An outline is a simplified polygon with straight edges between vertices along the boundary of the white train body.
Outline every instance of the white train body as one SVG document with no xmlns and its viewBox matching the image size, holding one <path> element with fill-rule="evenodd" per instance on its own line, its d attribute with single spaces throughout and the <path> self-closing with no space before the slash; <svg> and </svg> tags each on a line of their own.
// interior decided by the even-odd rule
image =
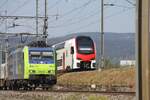
<svg viewBox="0 0 150 100">
<path fill-rule="evenodd" d="M 61 71 L 78 69 L 95 69 L 96 67 L 96 54 L 94 42 L 90 37 L 84 36 L 80 36 L 73 38 L 57 44 L 53 45 L 54 49 L 55 48 L 57 56 L 57 69 Z"/>
</svg>

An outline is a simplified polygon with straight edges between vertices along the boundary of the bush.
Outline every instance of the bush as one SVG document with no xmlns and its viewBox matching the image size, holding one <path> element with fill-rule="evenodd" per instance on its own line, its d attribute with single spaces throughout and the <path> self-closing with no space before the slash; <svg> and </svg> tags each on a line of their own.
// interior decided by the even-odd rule
<svg viewBox="0 0 150 100">
<path fill-rule="evenodd" d="M 118 68 L 122 67 L 118 64 L 116 63 L 113 63 L 111 59 L 107 58 L 104 60 L 104 68 L 103 69 Z M 97 65 L 97 69 L 100 65 L 101 66 L 100 60 Z"/>
</svg>

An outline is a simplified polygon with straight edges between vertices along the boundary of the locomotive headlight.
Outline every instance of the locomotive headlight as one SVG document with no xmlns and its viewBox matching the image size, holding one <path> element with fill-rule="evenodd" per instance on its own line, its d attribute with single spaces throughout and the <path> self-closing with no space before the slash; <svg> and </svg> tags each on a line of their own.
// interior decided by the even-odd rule
<svg viewBox="0 0 150 100">
<path fill-rule="evenodd" d="M 48 73 L 54 73 L 54 70 L 49 70 Z"/>
<path fill-rule="evenodd" d="M 30 67 L 35 67 L 32 65 L 30 65 Z"/>
<path fill-rule="evenodd" d="M 83 60 L 81 58 L 77 58 L 77 60 Z"/>
<path fill-rule="evenodd" d="M 93 63 L 93 67 L 96 67 L 96 63 Z"/>
<path fill-rule="evenodd" d="M 44 64 L 43 60 L 42 62 L 41 60 L 40 64 Z"/>
<path fill-rule="evenodd" d="M 51 70 L 48 70 L 48 73 L 51 73 Z"/>
<path fill-rule="evenodd" d="M 33 70 L 29 70 L 29 73 L 35 73 L 37 71 Z"/>
<path fill-rule="evenodd" d="M 95 60 L 95 58 L 90 59 L 93 60 Z"/>
</svg>

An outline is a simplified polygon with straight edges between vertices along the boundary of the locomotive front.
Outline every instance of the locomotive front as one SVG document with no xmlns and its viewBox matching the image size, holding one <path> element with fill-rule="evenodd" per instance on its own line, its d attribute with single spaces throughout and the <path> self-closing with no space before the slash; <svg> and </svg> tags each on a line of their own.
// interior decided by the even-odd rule
<svg viewBox="0 0 150 100">
<path fill-rule="evenodd" d="M 56 84 L 56 69 L 54 57 L 54 53 L 53 49 L 49 48 L 36 48 L 25 47 L 24 50 L 24 66 L 25 66 L 24 70 L 25 74 L 24 75 L 24 79 L 28 79 L 30 84 L 33 84 L 37 86 L 41 85 L 45 86 L 43 85 L 49 85 Z"/>
</svg>

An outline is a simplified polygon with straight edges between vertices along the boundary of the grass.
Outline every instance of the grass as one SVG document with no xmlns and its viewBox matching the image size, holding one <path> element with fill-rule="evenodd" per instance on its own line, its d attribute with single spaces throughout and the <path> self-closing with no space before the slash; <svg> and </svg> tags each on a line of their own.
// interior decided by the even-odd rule
<svg viewBox="0 0 150 100">
<path fill-rule="evenodd" d="M 108 100 L 108 98 L 104 96 L 96 96 L 92 95 L 88 97 L 88 100 Z"/>
<path fill-rule="evenodd" d="M 58 77 L 58 84 L 61 85 L 89 85 L 93 84 L 105 86 L 128 86 L 132 88 L 135 87 L 135 67 L 130 67 L 132 68 L 122 68 L 110 69 L 106 69 L 102 71 L 98 72 L 100 71 L 93 71 L 77 72 L 67 73 L 62 75 Z"/>
</svg>

